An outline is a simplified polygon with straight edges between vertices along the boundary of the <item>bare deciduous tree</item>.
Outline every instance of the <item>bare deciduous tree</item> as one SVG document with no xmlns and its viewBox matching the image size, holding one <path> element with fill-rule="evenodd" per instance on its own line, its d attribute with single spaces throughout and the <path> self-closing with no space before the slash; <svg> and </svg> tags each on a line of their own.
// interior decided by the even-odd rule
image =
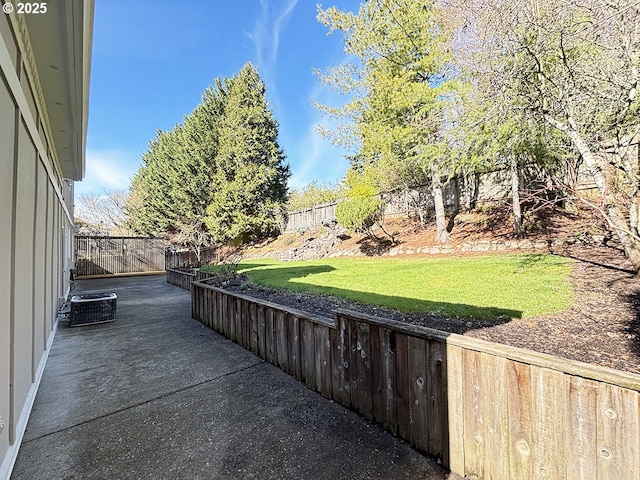
<svg viewBox="0 0 640 480">
<path fill-rule="evenodd" d="M 501 0 L 473 0 L 463 3 L 451 0 L 447 4 L 459 27 L 457 60 L 469 77 L 484 80 L 471 85 L 483 85 L 477 96 L 482 101 L 516 109 L 531 118 L 552 126 L 567 138 L 578 153 L 601 195 L 600 205 L 590 203 L 601 212 L 612 230 L 618 237 L 636 271 L 640 271 L 640 239 L 638 222 L 640 218 L 640 178 L 638 166 L 638 141 L 640 134 L 638 83 L 640 76 L 640 2 L 632 0 L 531 0 L 512 2 Z"/>
<path fill-rule="evenodd" d="M 82 225 L 94 234 L 103 234 L 129 236 L 134 234 L 130 224 L 130 212 L 135 206 L 135 198 L 126 191 L 122 190 L 115 190 L 113 191 L 105 191 L 103 195 L 92 193 L 80 195 L 74 207 L 74 215 L 77 223 Z"/>
</svg>

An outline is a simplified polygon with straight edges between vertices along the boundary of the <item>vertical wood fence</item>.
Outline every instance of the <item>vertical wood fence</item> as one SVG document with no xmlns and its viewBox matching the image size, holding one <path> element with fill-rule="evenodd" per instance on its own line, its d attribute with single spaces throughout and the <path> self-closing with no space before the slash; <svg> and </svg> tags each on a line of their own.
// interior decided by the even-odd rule
<svg viewBox="0 0 640 480">
<path fill-rule="evenodd" d="M 454 472 L 471 479 L 532 479 L 637 480 L 640 476 L 640 376 L 430 329 L 343 310 L 336 311 L 332 320 L 208 286 L 205 281 L 192 283 L 192 316 L 295 377 L 317 392 L 358 412 L 365 418 L 375 421 L 425 454 L 438 458 Z"/>
<path fill-rule="evenodd" d="M 469 209 L 478 204 L 502 202 L 511 196 L 511 175 L 509 169 L 498 169 L 493 171 L 467 176 L 456 176 L 445 183 L 443 190 L 445 208 L 453 210 L 458 209 Z M 434 206 L 430 185 L 424 185 L 413 189 L 384 192 L 379 195 L 386 201 L 384 216 L 388 218 L 409 217 L 417 214 L 417 204 L 426 213 L 433 213 Z M 337 205 L 343 200 L 334 202 L 319 204 L 310 209 L 288 213 L 284 232 L 293 232 L 321 226 L 323 220 L 335 218 Z M 539 168 L 531 165 L 521 171 L 523 178 L 522 191 L 539 191 L 546 181 L 545 177 L 540 175 Z M 579 191 L 588 191 L 596 188 L 590 175 L 583 167 L 578 170 L 574 187 Z M 638 152 L 638 144 L 631 143 L 633 151 Z M 565 180 L 568 184 L 574 184 L 573 180 L 567 176 Z M 629 158 L 634 158 L 635 154 L 631 153 Z"/>
<path fill-rule="evenodd" d="M 212 264 L 217 263 L 221 256 L 221 251 L 217 248 L 209 248 L 207 249 L 203 249 L 200 255 L 200 261 L 194 252 L 190 251 L 167 251 L 165 255 L 165 269 L 177 269 Z"/>
<path fill-rule="evenodd" d="M 159 238 L 135 237 L 75 236 L 75 266 L 77 276 L 117 275 L 122 274 L 158 272 L 165 271 L 165 251 L 164 240 Z"/>
<path fill-rule="evenodd" d="M 300 229 L 317 227 L 321 225 L 323 221 L 331 218 L 335 218 L 336 214 L 336 208 L 339 202 L 331 202 L 329 203 L 319 204 L 310 209 L 287 213 L 287 222 L 285 228 L 285 232 L 293 232 Z"/>
</svg>

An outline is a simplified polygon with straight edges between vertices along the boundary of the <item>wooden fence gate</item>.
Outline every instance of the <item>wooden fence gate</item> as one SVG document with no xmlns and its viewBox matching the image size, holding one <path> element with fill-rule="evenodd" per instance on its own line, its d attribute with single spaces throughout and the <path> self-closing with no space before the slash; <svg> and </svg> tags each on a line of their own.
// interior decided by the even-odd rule
<svg viewBox="0 0 640 480">
<path fill-rule="evenodd" d="M 165 271 L 165 249 L 164 240 L 160 238 L 136 237 L 75 236 L 75 267 L 77 276 L 112 275 L 137 273 L 160 272 Z"/>
</svg>

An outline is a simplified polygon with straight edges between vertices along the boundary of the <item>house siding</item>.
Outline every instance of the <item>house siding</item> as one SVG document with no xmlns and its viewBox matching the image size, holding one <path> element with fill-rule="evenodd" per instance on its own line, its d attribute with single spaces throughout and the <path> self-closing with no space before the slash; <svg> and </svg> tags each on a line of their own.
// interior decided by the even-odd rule
<svg viewBox="0 0 640 480">
<path fill-rule="evenodd" d="M 38 79 L 33 77 L 34 65 L 28 64 L 30 55 L 23 55 L 21 46 L 30 40 L 21 35 L 21 42 L 17 42 L 15 24 L 8 15 L 0 14 L 0 299 L 0 480 L 9 479 L 57 326 L 57 313 L 62 299 L 69 293 L 69 269 L 72 264 L 72 223 L 73 183 L 61 178 L 61 169 L 55 157 L 55 144 L 46 134 L 52 130 L 42 102 L 33 92 L 38 90 Z"/>
</svg>

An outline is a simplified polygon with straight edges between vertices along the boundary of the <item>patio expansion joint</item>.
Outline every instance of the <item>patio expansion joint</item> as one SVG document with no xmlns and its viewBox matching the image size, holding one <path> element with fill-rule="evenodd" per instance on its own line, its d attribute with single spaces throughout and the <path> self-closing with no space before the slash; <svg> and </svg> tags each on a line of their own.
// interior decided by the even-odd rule
<svg viewBox="0 0 640 480">
<path fill-rule="evenodd" d="M 94 421 L 104 419 L 114 415 L 134 409 L 188 390 L 194 388 L 226 378 L 255 368 L 266 363 L 264 360 L 260 359 L 257 362 L 252 364 L 194 384 L 189 385 L 137 403 L 106 413 L 102 415 L 85 420 L 54 431 L 48 432 L 42 435 L 23 441 L 22 444 L 25 444 L 67 431 L 90 423 Z"/>
</svg>

